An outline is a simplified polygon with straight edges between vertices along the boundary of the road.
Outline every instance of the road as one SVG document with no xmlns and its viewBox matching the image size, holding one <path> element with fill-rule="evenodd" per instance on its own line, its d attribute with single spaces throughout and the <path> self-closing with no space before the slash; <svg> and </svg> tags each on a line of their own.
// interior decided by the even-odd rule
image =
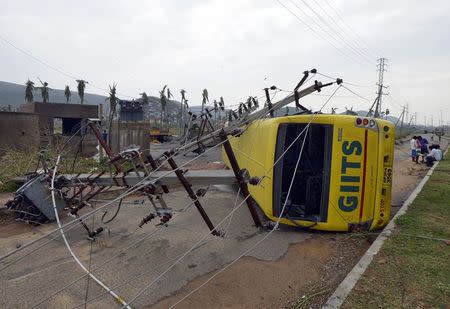
<svg viewBox="0 0 450 309">
<path fill-rule="evenodd" d="M 236 211 L 230 220 L 225 222 L 221 229 L 225 232 L 225 238 L 208 235 L 208 230 L 195 208 L 182 209 L 191 202 L 185 192 L 179 190 L 171 193 L 167 201 L 169 207 L 180 210 L 167 227 L 157 228 L 153 222 L 137 228 L 138 222 L 151 211 L 149 204 L 132 204 L 136 197 L 129 198 L 116 220 L 107 225 L 107 231 L 94 243 L 87 241 L 85 233 L 80 226 L 66 233 L 75 252 L 87 266 L 91 260 L 91 268 L 96 275 L 126 300 L 132 299 L 144 286 L 149 287 L 132 305 L 138 307 L 167 308 L 207 279 L 218 269 L 226 265 L 267 234 L 255 228 L 245 204 Z M 221 307 L 266 308 L 281 307 L 294 302 L 300 295 L 307 294 L 320 283 L 337 284 L 363 253 L 371 241 L 354 237 L 341 237 L 342 234 L 295 231 L 286 227 L 271 234 L 263 243 L 200 290 L 180 304 L 178 308 L 202 308 Z M 59 238 L 0 272 L 1 299 L 0 307 L 31 307 L 83 274 L 70 256 L 59 236 Z M 116 306 L 111 297 L 104 294 L 96 284 L 84 278 L 77 283 L 43 303 L 40 308 L 71 308 L 77 305 L 83 306 L 88 289 L 88 300 L 100 294 L 100 298 L 88 303 L 93 308 L 110 308 Z M 426 168 L 422 165 L 414 165 L 409 158 L 409 143 L 396 146 L 394 173 L 393 206 L 399 206 L 420 179 Z M 34 227 L 9 222 L 0 226 L 0 254 L 7 252 L 36 237 L 54 228 L 56 224 Z M 212 188 L 201 201 L 215 225 L 232 210 L 235 204 L 236 188 L 222 186 Z M 148 285 L 178 259 L 182 253 L 198 243 L 194 250 L 151 286 Z M 218 152 L 205 156 L 207 167 L 220 159 Z M 125 251 L 126 247 L 142 238 L 146 239 Z M 103 267 L 97 267 L 120 253 Z M 100 215 L 95 217 L 94 224 L 99 224 Z M 87 219 L 86 224 L 90 225 L 94 222 Z M 109 212 L 114 213 L 115 206 Z"/>
</svg>

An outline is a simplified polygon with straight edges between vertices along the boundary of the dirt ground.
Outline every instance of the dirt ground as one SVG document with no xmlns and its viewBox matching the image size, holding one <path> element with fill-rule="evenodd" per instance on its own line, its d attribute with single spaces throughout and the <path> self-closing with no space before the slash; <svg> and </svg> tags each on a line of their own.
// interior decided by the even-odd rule
<svg viewBox="0 0 450 309">
<path fill-rule="evenodd" d="M 177 306 L 183 308 L 319 308 L 370 245 L 376 235 L 368 236 L 349 234 L 289 231 L 280 231 L 273 234 L 253 252 L 240 260 Z M 226 265 L 264 234 L 254 232 L 247 210 L 243 208 L 241 212 L 237 212 L 230 228 L 230 236 L 223 241 L 213 241 L 197 250 L 197 258 L 189 258 L 142 297 L 135 307 L 144 308 L 166 308 L 175 303 L 210 277 L 217 270 Z M 30 260 L 24 259 L 26 266 L 18 263 L 5 273 L 0 273 L 1 297 L 0 304 L 21 308 L 29 306 L 38 299 L 80 275 L 80 271 L 70 259 L 64 246 L 58 240 L 49 249 L 54 259 L 49 259 L 45 251 Z M 198 239 L 205 227 L 195 212 L 191 211 L 184 220 L 169 227 L 172 234 L 159 237 L 146 246 L 142 246 L 126 254 L 123 262 L 116 262 L 107 270 L 99 272 L 107 282 L 121 282 L 133 275 L 147 272 L 156 263 L 181 253 Z M 394 213 L 419 181 L 427 169 L 422 165 L 414 165 L 409 159 L 409 142 L 396 147 L 395 157 L 392 204 Z M 50 225 L 38 228 L 10 221 L 6 218 L 0 225 L 0 253 L 4 253 L 55 226 Z M 141 231 L 124 234 L 134 222 L 124 219 L 111 228 L 112 232 L 106 239 L 104 244 L 97 244 L 94 250 L 97 260 L 102 260 L 116 252 L 120 243 L 131 241 L 127 237 L 144 235 Z M 229 201 L 234 196 L 223 191 L 216 191 L 205 203 L 207 211 L 220 219 L 230 210 Z M 84 298 L 85 280 L 74 286 L 72 290 L 60 295 L 44 307 L 73 307 L 77 299 Z M 88 261 L 88 247 L 79 229 L 69 233 L 71 242 L 84 262 Z M 152 276 L 125 286 L 119 290 L 125 299 L 157 275 L 156 269 Z M 96 308 L 110 308 L 114 303 L 105 296 L 89 305 Z M 146 213 L 137 207 L 129 210 L 126 217 L 131 219 Z M 200 168 L 218 168 L 216 154 Z M 180 190 L 174 197 L 180 204 L 185 196 Z M 7 200 L 11 195 L 2 194 L 0 202 Z M 98 288 L 93 287 L 90 294 L 101 293 Z M 28 287 L 25 293 L 18 289 L 24 285 Z"/>
</svg>

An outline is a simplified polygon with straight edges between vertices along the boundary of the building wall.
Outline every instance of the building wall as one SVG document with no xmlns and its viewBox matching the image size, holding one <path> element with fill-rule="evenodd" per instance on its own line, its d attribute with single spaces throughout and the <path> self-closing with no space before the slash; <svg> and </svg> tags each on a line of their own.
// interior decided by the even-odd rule
<svg viewBox="0 0 450 309">
<path fill-rule="evenodd" d="M 111 129 L 111 144 L 110 146 L 114 152 L 119 152 L 125 148 L 130 146 L 135 145 L 139 146 L 142 151 L 148 152 L 150 145 L 150 136 L 149 136 L 151 127 L 150 123 L 144 122 L 141 123 L 137 122 L 113 122 Z"/>
<path fill-rule="evenodd" d="M 20 106 L 20 112 L 31 113 L 48 116 L 55 118 L 98 118 L 99 116 L 99 109 L 97 105 L 66 104 L 60 103 L 53 103 L 34 102 L 30 103 L 25 103 Z"/>
<path fill-rule="evenodd" d="M 40 141 L 40 133 L 41 129 L 39 125 L 40 123 L 40 116 L 35 114 L 12 112 L 4 112 L 0 111 L 0 154 L 6 149 L 10 149 L 10 148 L 23 150 L 32 147 L 39 147 Z"/>
</svg>

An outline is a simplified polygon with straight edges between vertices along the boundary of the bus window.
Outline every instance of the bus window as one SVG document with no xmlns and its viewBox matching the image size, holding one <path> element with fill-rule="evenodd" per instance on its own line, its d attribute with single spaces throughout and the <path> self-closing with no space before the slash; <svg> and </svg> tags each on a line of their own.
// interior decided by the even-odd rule
<svg viewBox="0 0 450 309">
<path fill-rule="evenodd" d="M 330 173 L 333 125 L 315 124 L 311 124 L 306 137 L 301 159 L 294 180 L 293 186 L 282 217 L 294 220 L 307 220 L 317 222 L 325 222 L 327 219 Z M 279 216 L 286 199 L 297 161 L 302 145 L 305 132 L 286 153 L 283 158 L 275 166 L 274 172 L 273 191 L 273 216 Z M 275 159 L 279 158 L 306 127 L 306 123 L 297 123 L 295 124 L 280 124 L 278 129 Z"/>
</svg>

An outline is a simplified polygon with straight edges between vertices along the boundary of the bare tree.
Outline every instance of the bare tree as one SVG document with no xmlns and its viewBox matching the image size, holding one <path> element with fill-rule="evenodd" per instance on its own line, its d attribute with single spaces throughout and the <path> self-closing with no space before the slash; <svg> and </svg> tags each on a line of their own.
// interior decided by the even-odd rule
<svg viewBox="0 0 450 309">
<path fill-rule="evenodd" d="M 33 82 L 28 79 L 29 80 L 25 83 L 26 87 L 25 92 L 25 97 L 26 101 L 30 103 L 33 102 L 33 98 L 34 82 Z"/>
</svg>

